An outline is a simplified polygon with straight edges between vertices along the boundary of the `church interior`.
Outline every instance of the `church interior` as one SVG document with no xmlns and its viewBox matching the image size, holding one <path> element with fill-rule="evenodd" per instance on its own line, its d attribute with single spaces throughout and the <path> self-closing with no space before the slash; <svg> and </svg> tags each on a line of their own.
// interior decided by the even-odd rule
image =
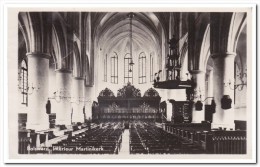
<svg viewBox="0 0 260 167">
<path fill-rule="evenodd" d="M 126 155 L 137 154 L 247 154 L 247 123 L 248 119 L 247 98 L 247 14 L 242 12 L 19 12 L 18 17 L 18 71 L 17 88 L 18 108 L 18 146 L 17 153 L 22 154 L 122 154 Z"/>
</svg>

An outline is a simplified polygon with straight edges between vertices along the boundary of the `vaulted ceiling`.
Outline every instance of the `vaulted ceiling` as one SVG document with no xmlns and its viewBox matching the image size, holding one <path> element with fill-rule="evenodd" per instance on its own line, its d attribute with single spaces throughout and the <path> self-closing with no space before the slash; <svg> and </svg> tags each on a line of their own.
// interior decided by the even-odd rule
<svg viewBox="0 0 260 167">
<path fill-rule="evenodd" d="M 114 52 L 112 51 L 115 50 L 121 49 L 121 51 L 128 52 L 130 43 L 130 21 L 128 17 L 128 13 L 96 13 L 92 15 L 92 31 L 97 43 L 104 53 Z M 164 18 L 158 13 L 157 14 L 153 13 L 144 13 L 134 13 L 134 17 L 132 23 L 133 50 L 142 50 L 147 52 L 160 51 L 161 47 L 160 45 L 162 38 L 165 34 L 166 22 L 163 21 Z M 162 20 L 159 19 L 162 18 Z"/>
</svg>

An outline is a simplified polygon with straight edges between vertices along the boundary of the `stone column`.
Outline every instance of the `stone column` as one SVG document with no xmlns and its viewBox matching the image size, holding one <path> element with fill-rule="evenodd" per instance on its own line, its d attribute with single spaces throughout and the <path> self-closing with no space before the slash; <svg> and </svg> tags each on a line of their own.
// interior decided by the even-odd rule
<svg viewBox="0 0 260 167">
<path fill-rule="evenodd" d="M 72 107 L 73 111 L 72 116 L 72 122 L 79 122 L 83 123 L 84 121 L 83 106 L 84 108 L 84 78 L 80 77 L 73 77 L 72 82 L 72 88 L 71 92 L 72 94 Z"/>
<path fill-rule="evenodd" d="M 28 61 L 28 88 L 29 86 L 28 95 L 28 112 L 27 129 L 33 129 L 37 131 L 42 130 L 48 129 L 49 127 L 49 122 L 48 115 L 46 112 L 46 104 L 48 99 L 48 95 L 49 65 L 49 60 L 50 56 L 47 54 L 41 53 L 27 53 Z"/>
<path fill-rule="evenodd" d="M 234 128 L 234 107 L 233 103 L 234 97 L 234 62 L 236 54 L 234 53 L 225 53 L 221 54 L 216 54 L 212 55 L 214 63 L 214 70 L 213 74 L 214 74 L 213 78 L 214 82 L 214 97 L 216 104 L 216 113 L 214 113 L 213 118 L 213 128 L 221 127 L 226 128 Z M 225 110 L 221 108 L 221 99 L 224 95 L 229 95 L 232 100 L 232 102 L 231 109 L 225 109 Z M 231 85 L 228 84 L 231 83 Z"/>
<path fill-rule="evenodd" d="M 167 114 L 166 112 L 167 121 L 170 121 L 171 123 L 172 113 L 173 109 L 171 108 L 173 107 L 172 104 L 173 103 L 170 103 L 167 99 L 166 103 L 167 107 Z"/>
<path fill-rule="evenodd" d="M 167 95 L 166 105 L 167 109 L 166 111 L 167 111 L 166 115 L 167 119 L 167 121 L 171 121 L 173 108 L 171 107 L 173 107 L 172 102 L 171 104 L 169 100 L 173 98 L 174 96 L 174 95 L 171 90 L 165 90 Z"/>
<path fill-rule="evenodd" d="M 205 120 L 205 111 L 204 102 L 203 102 L 205 98 L 205 72 L 200 70 L 192 70 L 191 73 L 194 80 L 196 87 L 195 85 L 194 96 L 194 104 L 192 110 L 192 122 L 195 123 L 201 123 L 201 121 Z M 197 111 L 195 108 L 195 103 L 200 100 L 202 102 L 203 106 L 202 110 L 201 111 Z"/>
<path fill-rule="evenodd" d="M 85 101 L 85 111 L 86 117 L 87 119 L 92 118 L 92 105 L 94 98 L 93 100 L 94 94 L 93 96 L 94 91 L 94 87 L 85 87 L 85 92 L 84 90 L 85 94 L 84 93 Z"/>
<path fill-rule="evenodd" d="M 56 87 L 57 93 L 56 91 L 56 96 L 60 96 L 60 98 L 58 98 L 57 108 L 55 112 L 56 112 L 56 124 L 58 125 L 62 125 L 62 124 L 66 125 L 70 125 L 71 123 L 71 105 L 70 100 L 72 100 L 68 97 L 71 97 L 71 71 L 66 69 L 58 69 L 60 70 L 56 70 Z"/>
<path fill-rule="evenodd" d="M 207 93 L 208 97 L 213 97 L 213 87 L 214 83 L 213 78 L 213 69 L 211 69 L 209 73 L 208 80 L 208 92 Z M 207 104 L 211 105 L 209 104 L 211 104 L 211 100 L 209 100 L 211 99 L 207 100 Z"/>
</svg>

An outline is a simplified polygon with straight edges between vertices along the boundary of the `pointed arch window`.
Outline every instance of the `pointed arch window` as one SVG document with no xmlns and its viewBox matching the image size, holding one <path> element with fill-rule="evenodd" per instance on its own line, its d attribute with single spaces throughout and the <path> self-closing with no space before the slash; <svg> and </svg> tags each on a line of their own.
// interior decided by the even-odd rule
<svg viewBox="0 0 260 167">
<path fill-rule="evenodd" d="M 28 90 L 27 92 L 28 84 L 28 71 L 27 64 L 25 60 L 22 60 L 21 64 L 20 75 L 20 85 L 22 97 L 22 103 L 20 104 L 23 104 L 27 106 L 28 104 Z"/>
<path fill-rule="evenodd" d="M 133 83 L 133 70 L 130 65 L 131 57 L 131 56 L 128 52 L 124 57 L 124 83 L 129 83 L 127 82 Z"/>
<path fill-rule="evenodd" d="M 139 69 L 139 84 L 147 83 L 146 82 L 146 56 L 144 52 L 141 52 L 139 55 L 139 67 L 138 65 Z"/>
<path fill-rule="evenodd" d="M 104 59 L 104 82 L 107 82 L 107 53 Z"/>
<path fill-rule="evenodd" d="M 150 82 L 153 82 L 153 76 L 154 70 L 153 72 L 154 68 L 153 63 L 154 63 L 153 61 L 153 57 L 151 53 L 150 55 Z"/>
<path fill-rule="evenodd" d="M 113 56 L 111 58 L 111 83 L 117 84 L 118 82 L 118 56 L 116 52 L 114 52 Z"/>
</svg>

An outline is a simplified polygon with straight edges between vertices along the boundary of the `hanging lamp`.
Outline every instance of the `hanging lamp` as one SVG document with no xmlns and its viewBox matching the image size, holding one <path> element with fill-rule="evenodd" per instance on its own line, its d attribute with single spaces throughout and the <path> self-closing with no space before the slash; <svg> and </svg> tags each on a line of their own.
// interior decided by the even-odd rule
<svg viewBox="0 0 260 167">
<path fill-rule="evenodd" d="M 128 15 L 130 22 L 130 27 L 129 32 L 130 30 L 129 34 L 130 44 L 130 63 L 129 64 L 130 66 L 129 72 L 132 72 L 132 68 L 131 67 L 133 67 L 134 64 L 132 54 L 132 44 L 133 46 L 132 41 L 132 20 L 134 16 L 134 13 L 130 12 L 132 13 L 129 13 Z"/>
</svg>

